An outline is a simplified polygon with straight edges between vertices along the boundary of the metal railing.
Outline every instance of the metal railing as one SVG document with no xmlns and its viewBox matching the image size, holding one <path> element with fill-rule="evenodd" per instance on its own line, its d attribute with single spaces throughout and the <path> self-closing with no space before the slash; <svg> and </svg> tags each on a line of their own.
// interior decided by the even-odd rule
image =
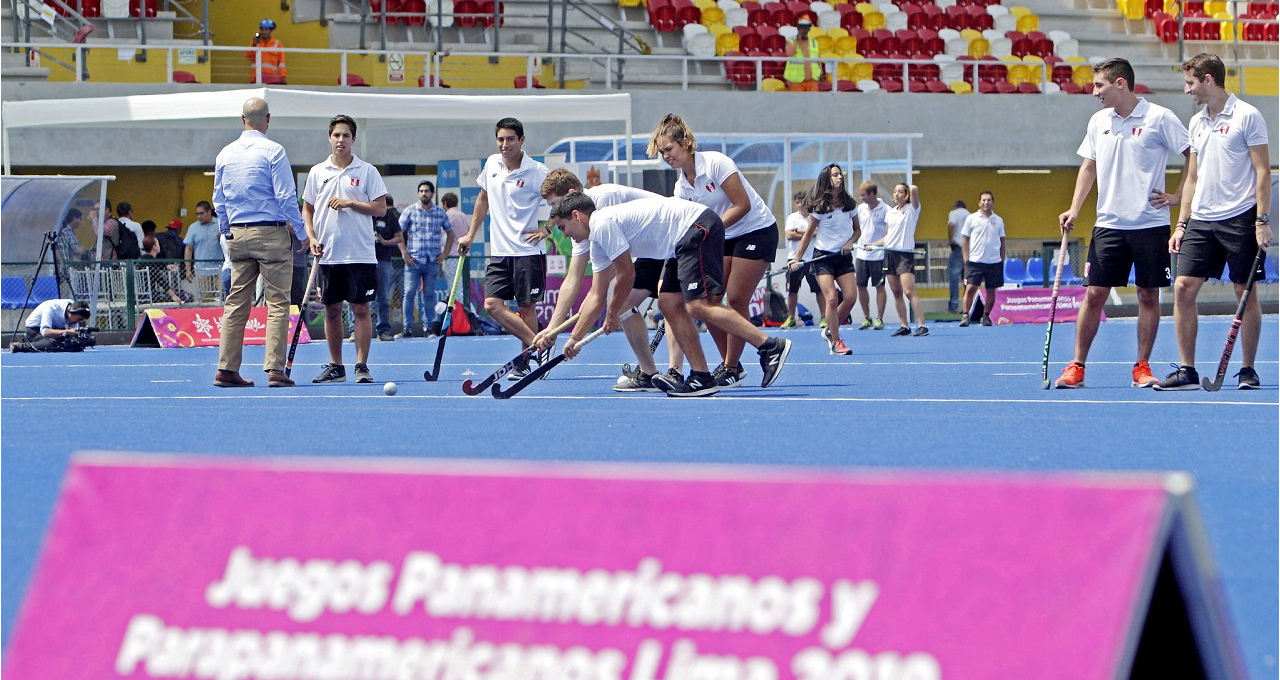
<svg viewBox="0 0 1280 680">
<path fill-rule="evenodd" d="M 403 82 L 387 87 L 436 88 L 451 57 L 486 57 L 525 60 L 526 88 L 533 89 L 533 77 L 541 72 L 543 63 L 557 63 L 562 74 L 570 63 L 586 67 L 578 72 L 599 89 L 621 89 L 623 82 L 644 82 L 644 76 L 631 75 L 628 68 L 640 65 L 671 65 L 660 81 L 665 87 L 686 90 L 696 87 L 732 88 L 727 69 L 731 63 L 751 75 L 738 89 L 764 91 L 766 72 L 779 72 L 786 59 L 775 56 L 696 57 L 685 55 L 646 55 L 535 53 L 515 55 L 492 52 L 443 53 L 430 51 L 283 48 L 289 70 L 288 85 L 332 86 L 339 83 L 350 83 L 349 75 L 369 72 L 368 59 L 383 69 L 387 58 L 393 54 L 403 65 Z M 1014 67 L 1012 62 L 980 61 L 941 62 L 930 59 L 828 58 L 804 59 L 824 65 L 826 82 L 855 79 L 838 77 L 842 71 L 872 68 L 893 69 L 905 87 L 917 69 L 960 69 L 961 79 L 979 82 L 981 69 Z M 197 48 L 221 58 L 214 59 L 211 77 L 213 84 L 262 83 L 262 53 L 273 50 L 264 47 L 209 46 Z M 105 45 L 26 42 L 0 43 L 0 48 L 11 50 L 71 50 L 76 63 L 84 64 L 90 50 L 118 51 L 122 45 L 114 43 Z M 172 82 L 179 52 L 192 50 L 192 44 L 153 44 L 137 46 L 145 60 L 147 53 L 160 52 L 165 64 L 165 79 Z M 1167 74 L 1178 69 L 1180 65 L 1166 60 L 1133 60 L 1139 83 L 1156 73 Z M 1036 73 L 1028 79 L 1043 92 L 1050 91 L 1051 69 L 1036 63 L 1018 62 Z M 481 87 L 491 76 L 470 77 L 453 69 L 446 86 L 457 88 Z M 1227 59 L 1229 68 L 1254 65 L 1275 66 L 1275 61 L 1238 59 Z M 694 75 L 703 65 L 718 65 L 723 79 Z M 86 73 L 61 63 L 77 82 L 84 80 Z M 490 87 L 507 90 L 513 89 L 505 84 Z M 252 62 L 244 55 L 253 54 Z"/>
</svg>

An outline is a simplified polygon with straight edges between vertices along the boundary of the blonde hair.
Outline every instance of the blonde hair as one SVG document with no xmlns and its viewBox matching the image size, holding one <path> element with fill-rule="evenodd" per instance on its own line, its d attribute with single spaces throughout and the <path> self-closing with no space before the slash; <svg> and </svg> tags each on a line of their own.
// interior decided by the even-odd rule
<svg viewBox="0 0 1280 680">
<path fill-rule="evenodd" d="M 672 113 L 666 115 L 658 124 L 653 131 L 646 150 L 647 155 L 651 158 L 659 157 L 659 139 L 666 138 L 686 149 L 690 153 L 694 153 L 697 147 L 696 139 L 687 124 L 679 115 Z"/>
<path fill-rule="evenodd" d="M 574 191 L 583 191 L 583 185 L 577 176 L 566 168 L 557 168 L 549 172 L 541 187 L 541 196 L 545 198 L 550 195 L 565 196 Z"/>
</svg>

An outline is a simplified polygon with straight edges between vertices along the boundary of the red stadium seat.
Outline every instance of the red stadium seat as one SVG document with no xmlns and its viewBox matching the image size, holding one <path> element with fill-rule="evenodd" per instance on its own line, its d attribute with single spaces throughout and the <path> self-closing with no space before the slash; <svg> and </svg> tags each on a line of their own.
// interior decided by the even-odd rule
<svg viewBox="0 0 1280 680">
<path fill-rule="evenodd" d="M 545 89 L 545 87 L 541 85 L 536 76 L 532 78 L 532 82 L 530 83 L 526 76 L 518 76 L 513 79 L 513 87 L 516 89 L 526 89 L 531 86 L 534 89 Z"/>
<path fill-rule="evenodd" d="M 752 26 L 759 26 L 769 24 L 770 16 L 760 3 L 750 0 L 741 4 L 742 8 L 747 10 L 748 14 L 748 24 Z"/>
<path fill-rule="evenodd" d="M 972 27 L 972 17 L 964 6 L 954 5 L 946 8 L 945 12 L 947 19 L 947 26 L 956 30 L 961 30 Z"/>
<path fill-rule="evenodd" d="M 1000 60 L 993 56 L 988 55 L 979 60 L 978 73 L 979 79 L 984 82 L 1007 82 L 1008 72 L 1007 68 Z"/>
<path fill-rule="evenodd" d="M 701 19 L 701 10 L 697 7 L 689 0 L 673 0 L 673 5 L 675 9 L 675 24 L 676 30 L 680 30 L 686 25 L 699 23 Z"/>
<path fill-rule="evenodd" d="M 1151 18 L 1155 12 L 1162 11 L 1163 7 L 1163 0 L 1145 0 L 1144 5 L 1144 14 L 1146 18 Z"/>
<path fill-rule="evenodd" d="M 931 29 L 925 28 L 917 31 L 917 35 L 922 42 L 922 56 L 931 57 L 944 52 L 945 46 L 937 32 Z"/>
<path fill-rule="evenodd" d="M 941 70 L 939 65 L 932 63 L 922 64 L 914 63 L 908 65 L 908 69 L 909 77 L 913 79 L 930 80 L 939 80 L 941 76 Z"/>
<path fill-rule="evenodd" d="M 494 22 L 495 4 L 494 0 L 480 0 L 479 5 L 480 16 L 477 22 L 487 27 L 493 26 Z M 505 9 L 502 3 L 497 3 L 496 7 L 500 26 L 504 22 L 503 15 Z M 425 2 L 424 4 L 424 13 L 425 11 Z"/>
<path fill-rule="evenodd" d="M 761 42 L 760 51 L 765 54 L 772 56 L 780 56 L 785 54 L 786 46 L 786 41 L 776 28 L 768 25 L 757 27 L 757 32 L 761 37 Z"/>
<path fill-rule="evenodd" d="M 1052 67 L 1051 76 L 1051 80 L 1061 87 L 1068 83 L 1072 83 L 1073 67 L 1069 64 L 1062 63 Z"/>
<path fill-rule="evenodd" d="M 143 17 L 152 18 L 157 16 L 158 4 L 158 0 L 130 0 L 130 15 L 134 17 Z"/>
<path fill-rule="evenodd" d="M 1164 43 L 1176 43 L 1178 39 L 1178 26 L 1176 20 L 1164 13 L 1160 13 L 1154 20 L 1156 34 L 1160 41 Z"/>
<path fill-rule="evenodd" d="M 785 69 L 786 62 L 782 61 L 763 61 L 761 69 L 764 77 L 767 78 L 782 79 Z"/>
<path fill-rule="evenodd" d="M 1020 58 L 1025 56 L 1030 53 L 1031 42 L 1026 37 L 1019 34 L 1019 37 L 1011 39 L 1011 53 Z"/>
<path fill-rule="evenodd" d="M 817 25 L 817 16 L 810 10 L 808 2 L 804 2 L 800 0 L 792 0 L 785 3 L 792 14 L 796 22 L 802 17 L 808 17 L 813 25 Z"/>
<path fill-rule="evenodd" d="M 887 79 L 879 82 L 881 89 L 887 92 L 903 92 L 903 85 L 901 81 L 896 79 Z"/>
<path fill-rule="evenodd" d="M 886 29 L 877 29 L 872 32 L 872 36 L 875 40 L 878 47 L 879 55 L 886 56 L 891 53 L 898 53 L 901 47 L 900 43 L 895 35 L 890 31 Z"/>
<path fill-rule="evenodd" d="M 843 3 L 837 6 L 837 10 L 841 15 L 840 26 L 846 30 L 851 32 L 856 28 L 861 28 L 863 24 L 863 17 L 851 3 Z"/>
<path fill-rule="evenodd" d="M 676 11 L 673 5 L 668 2 L 659 2 L 656 0 L 651 0 L 650 7 L 652 14 L 652 18 L 651 22 L 657 31 L 664 32 L 671 32 L 677 30 L 676 21 Z"/>
<path fill-rule="evenodd" d="M 369 85 L 359 74 L 349 73 L 346 76 L 346 80 L 345 85 L 355 87 L 369 87 Z M 342 77 L 337 78 L 337 85 L 343 85 L 344 83 Z"/>
<path fill-rule="evenodd" d="M 750 61 L 726 61 L 726 75 L 731 82 L 736 86 L 754 88 L 756 82 L 755 71 L 755 63 Z M 741 52 L 735 51 L 727 51 L 724 56 L 727 57 L 744 56 Z"/>
<path fill-rule="evenodd" d="M 454 7 L 455 20 L 460 27 L 473 27 L 479 23 L 479 3 L 475 0 L 455 0 Z"/>
<path fill-rule="evenodd" d="M 970 27 L 980 31 L 985 30 L 992 29 L 994 20 L 992 16 L 987 12 L 984 5 L 978 5 L 967 8 L 970 15 Z"/>
<path fill-rule="evenodd" d="M 997 93 L 1004 94 L 1018 93 L 1018 87 L 1006 81 L 1003 80 L 992 83 Z"/>
<path fill-rule="evenodd" d="M 926 82 L 929 93 L 942 94 L 954 94 L 954 93 L 947 84 L 942 82 L 939 80 L 931 80 Z"/>
<path fill-rule="evenodd" d="M 974 85 L 975 72 L 974 65 L 975 60 L 971 57 L 967 55 L 961 55 L 956 58 L 957 63 L 961 65 L 963 69 L 963 80 L 971 86 Z"/>
<path fill-rule="evenodd" d="M 770 13 L 770 24 L 778 27 L 794 25 L 797 20 L 793 12 L 785 3 L 779 2 L 766 3 L 765 7 Z"/>
<path fill-rule="evenodd" d="M 927 22 L 928 28 L 936 31 L 947 27 L 947 16 L 944 10 L 936 5 L 932 4 L 926 4 L 922 8 L 927 18 Z"/>
<path fill-rule="evenodd" d="M 1273 22 L 1265 26 L 1265 40 L 1273 43 L 1280 42 L 1280 23 Z"/>
<path fill-rule="evenodd" d="M 928 86 L 924 80 L 918 79 L 910 79 L 908 82 L 908 91 L 912 93 L 926 93 L 929 91 Z"/>
<path fill-rule="evenodd" d="M 1085 89 L 1069 81 L 1064 83 L 1059 83 L 1059 87 L 1063 93 L 1072 94 L 1083 94 Z"/>
<path fill-rule="evenodd" d="M 837 90 L 840 92 L 859 92 L 855 82 L 844 80 L 839 80 L 837 83 Z"/>
<path fill-rule="evenodd" d="M 1140 84 L 1134 84 L 1133 89 L 1134 94 L 1150 94 L 1150 89 L 1146 85 Z"/>
<path fill-rule="evenodd" d="M 421 26 L 425 25 L 426 19 L 426 4 L 425 0 L 403 0 L 401 7 L 401 11 L 409 15 L 403 18 L 405 24 L 411 26 Z"/>
<path fill-rule="evenodd" d="M 858 54 L 864 57 L 869 57 L 879 56 L 881 52 L 877 41 L 870 32 L 864 29 L 858 28 L 850 30 L 850 35 L 855 37 L 857 42 L 856 47 Z"/>
<path fill-rule="evenodd" d="M 1016 88 L 1018 93 L 1029 94 L 1039 94 L 1040 90 L 1036 84 L 1028 82 L 1024 82 L 1019 84 Z"/>
<path fill-rule="evenodd" d="M 924 10 L 916 6 L 911 6 L 910 11 L 906 11 L 907 17 L 907 24 L 908 28 L 915 30 L 930 28 L 930 24 L 931 18 Z"/>
<path fill-rule="evenodd" d="M 431 76 L 429 80 L 431 87 L 449 88 L 449 86 L 441 81 L 437 81 L 436 76 Z M 428 79 L 425 74 L 418 77 L 418 87 L 428 87 Z"/>
<path fill-rule="evenodd" d="M 85 18 L 95 18 L 101 16 L 101 0 L 82 0 L 80 12 Z"/>
<path fill-rule="evenodd" d="M 180 83 L 197 84 L 198 82 L 194 74 L 186 71 L 173 71 L 173 83 Z"/>
</svg>

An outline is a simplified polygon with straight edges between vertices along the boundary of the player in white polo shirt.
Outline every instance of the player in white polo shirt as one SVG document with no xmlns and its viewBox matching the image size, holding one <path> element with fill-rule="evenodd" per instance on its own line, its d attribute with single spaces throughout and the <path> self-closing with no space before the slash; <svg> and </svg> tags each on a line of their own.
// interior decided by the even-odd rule
<svg viewBox="0 0 1280 680">
<path fill-rule="evenodd" d="M 509 333 L 518 337 L 525 348 L 530 346 L 539 328 L 535 305 L 543 298 L 546 282 L 545 244 L 539 239 L 529 239 L 539 232 L 538 210 L 542 203 L 541 186 L 548 173 L 547 167 L 523 152 L 524 127 L 518 119 L 507 117 L 495 124 L 495 136 L 498 152 L 488 157 L 477 179 L 481 191 L 476 201 L 469 233 L 459 238 L 459 253 L 468 252 L 486 216 L 491 217 L 489 261 L 485 279 L 485 311 Z M 523 365 L 511 372 L 508 378 L 517 380 L 527 374 L 529 366 Z M 504 303 L 514 299 L 519 307 L 519 315 L 510 311 Z"/>
<path fill-rule="evenodd" d="M 725 229 L 723 270 L 725 279 L 724 303 L 749 323 L 749 303 L 777 251 L 779 236 L 776 220 L 761 198 L 743 177 L 733 161 L 722 153 L 697 151 L 696 139 L 684 120 L 676 114 L 668 114 L 657 125 L 646 148 L 650 157 L 659 157 L 679 173 L 673 192 L 676 197 L 700 203 L 713 211 L 720 217 Z M 740 339 L 713 326 L 710 331 L 723 360 L 715 371 L 717 382 L 722 386 L 736 386 L 745 378 L 745 372 L 739 360 L 744 346 Z"/>
<path fill-rule="evenodd" d="M 885 286 L 885 251 L 858 247 L 855 251 L 855 272 L 858 289 L 858 300 L 865 319 L 858 330 L 874 329 L 884 330 L 883 317 L 887 301 Z M 870 179 L 859 184 L 859 197 L 861 202 L 858 208 L 857 216 L 861 231 L 858 242 L 859 246 L 867 246 L 883 238 L 888 230 L 885 220 L 888 208 L 887 204 L 878 198 L 878 186 Z M 869 286 L 876 288 L 877 316 L 872 319 L 869 309 Z"/>
<path fill-rule="evenodd" d="M 884 236 L 869 245 L 883 247 L 886 253 L 887 277 L 901 325 L 895 332 L 893 336 L 927 336 L 929 331 L 924 319 L 921 300 L 915 288 L 915 234 L 921 209 L 918 186 L 899 183 L 894 186 L 892 197 L 894 204 L 887 209 L 885 216 L 886 231 Z M 917 327 L 913 333 L 909 326 L 907 308 L 908 300 L 916 317 Z"/>
<path fill-rule="evenodd" d="M 659 304 L 670 330 L 686 351 L 691 370 L 687 380 L 667 391 L 668 396 L 706 396 L 721 388 L 709 370 L 693 322 L 694 317 L 758 348 L 763 376 L 761 387 L 768 387 L 779 376 L 790 348 L 790 340 L 769 337 L 735 312 L 713 301 L 724 289 L 722 269 L 724 228 L 718 215 L 702 205 L 676 198 L 645 198 L 597 211 L 589 196 L 576 192 L 562 199 L 551 212 L 551 220 L 575 241 L 591 240 L 591 254 L 596 280 L 580 311 L 580 317 L 563 349 L 569 359 L 576 355 L 577 343 L 585 336 L 604 304 L 611 282 L 617 291 L 631 291 L 636 274 L 631 258 L 666 259 L 659 294 Z M 627 294 L 617 294 L 608 303 L 604 326 L 606 333 L 619 329 L 621 312 L 626 308 Z"/>
<path fill-rule="evenodd" d="M 329 122 L 329 141 L 333 154 L 311 168 L 304 188 L 302 214 L 313 254 L 320 259 L 319 278 L 325 310 L 325 333 L 331 361 L 313 381 L 317 383 L 342 382 L 347 379 L 342 357 L 343 332 L 342 327 L 343 301 L 349 303 L 353 315 L 356 352 L 355 376 L 357 384 L 373 383 L 367 364 L 372 332 L 372 324 L 368 303 L 375 298 L 377 283 L 377 263 L 374 245 L 373 218 L 385 215 L 387 189 L 377 169 L 355 156 L 351 148 L 358 130 L 355 120 L 340 114 Z"/>
<path fill-rule="evenodd" d="M 985 326 L 991 326 L 990 311 L 994 303 L 996 290 L 1004 285 L 1003 268 L 1005 257 L 1005 228 L 1002 218 L 993 212 L 994 198 L 992 191 L 983 191 L 980 195 L 979 210 L 966 217 L 960 231 L 962 242 L 962 254 L 966 272 L 966 286 L 962 303 L 961 328 L 970 325 L 970 314 L 979 286 L 985 286 L 987 292 L 981 324 Z"/>
<path fill-rule="evenodd" d="M 1226 68 L 1219 56 L 1202 52 L 1183 64 L 1185 91 L 1202 110 L 1190 119 L 1191 149 L 1179 214 L 1181 219 L 1169 241 L 1169 252 L 1178 253 L 1178 275 L 1174 285 L 1174 319 L 1181 366 L 1157 385 L 1156 390 L 1199 390 L 1201 381 L 1194 367 L 1197 326 L 1196 298 L 1207 277 L 1221 276 L 1224 264 L 1230 265 L 1230 276 L 1239 299 L 1259 248 L 1265 250 L 1274 238 L 1270 220 L 1271 178 L 1266 121 L 1258 109 L 1225 90 Z M 1246 305 L 1241 325 L 1242 366 L 1238 374 L 1238 389 L 1256 389 L 1261 385 L 1254 366 L 1261 325 L 1261 310 L 1257 295 L 1252 295 Z M 1258 261 L 1257 278 L 1262 279 L 1265 256 Z"/>
<path fill-rule="evenodd" d="M 1160 313 L 1158 289 L 1170 285 L 1168 244 L 1170 220 L 1169 206 L 1179 201 L 1181 186 L 1171 194 L 1164 191 L 1166 165 L 1170 154 L 1188 152 L 1188 131 L 1171 111 L 1139 97 L 1133 92 L 1134 70 L 1126 59 L 1112 58 L 1094 65 L 1094 94 L 1104 108 L 1092 116 L 1077 154 L 1082 157 L 1070 208 L 1059 216 L 1062 232 L 1071 231 L 1096 178 L 1098 187 L 1097 212 L 1085 270 L 1086 295 L 1077 315 L 1074 358 L 1054 385 L 1059 388 L 1083 388 L 1085 362 L 1100 321 L 1102 308 L 1112 288 L 1127 285 L 1130 270 L 1134 268 L 1138 290 L 1137 359 L 1132 370 L 1132 387 L 1152 387 L 1158 382 L 1150 372 L 1149 358 L 1158 330 Z"/>
<path fill-rule="evenodd" d="M 575 192 L 582 192 L 591 197 L 598 210 L 643 198 L 661 198 L 658 194 L 634 187 L 610 183 L 584 188 L 579 178 L 564 167 L 551 170 L 542 186 L 542 196 L 552 208 L 566 196 Z M 637 368 L 633 370 L 624 365 L 623 375 L 615 385 L 613 390 L 623 392 L 656 391 L 660 388 L 654 385 L 653 378 L 657 371 L 649 345 L 648 331 L 643 316 L 633 315 L 622 322 L 622 329 L 637 359 Z M 558 326 L 567 319 L 580 291 L 588 262 L 591 242 L 587 239 L 580 242 L 574 241 L 551 321 L 538 337 L 546 336 L 555 339 L 548 331 Z M 636 261 L 637 275 L 627 306 L 632 307 L 639 304 L 647 297 L 657 298 L 657 284 L 663 260 L 645 259 Z M 668 340 L 668 348 L 675 346 L 674 337 Z"/>
</svg>

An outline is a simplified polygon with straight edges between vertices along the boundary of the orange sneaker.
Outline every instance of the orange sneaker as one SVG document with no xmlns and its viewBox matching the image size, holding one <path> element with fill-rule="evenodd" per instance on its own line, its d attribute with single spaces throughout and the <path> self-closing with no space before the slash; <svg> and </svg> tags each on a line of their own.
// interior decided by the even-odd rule
<svg viewBox="0 0 1280 680">
<path fill-rule="evenodd" d="M 1159 383 L 1159 380 L 1152 375 L 1148 360 L 1141 360 L 1134 364 L 1132 372 L 1132 387 L 1144 388 L 1153 387 Z"/>
<path fill-rule="evenodd" d="M 1055 388 L 1062 389 L 1083 388 L 1085 367 L 1083 365 L 1073 361 L 1064 368 L 1061 375 L 1055 383 Z"/>
</svg>

